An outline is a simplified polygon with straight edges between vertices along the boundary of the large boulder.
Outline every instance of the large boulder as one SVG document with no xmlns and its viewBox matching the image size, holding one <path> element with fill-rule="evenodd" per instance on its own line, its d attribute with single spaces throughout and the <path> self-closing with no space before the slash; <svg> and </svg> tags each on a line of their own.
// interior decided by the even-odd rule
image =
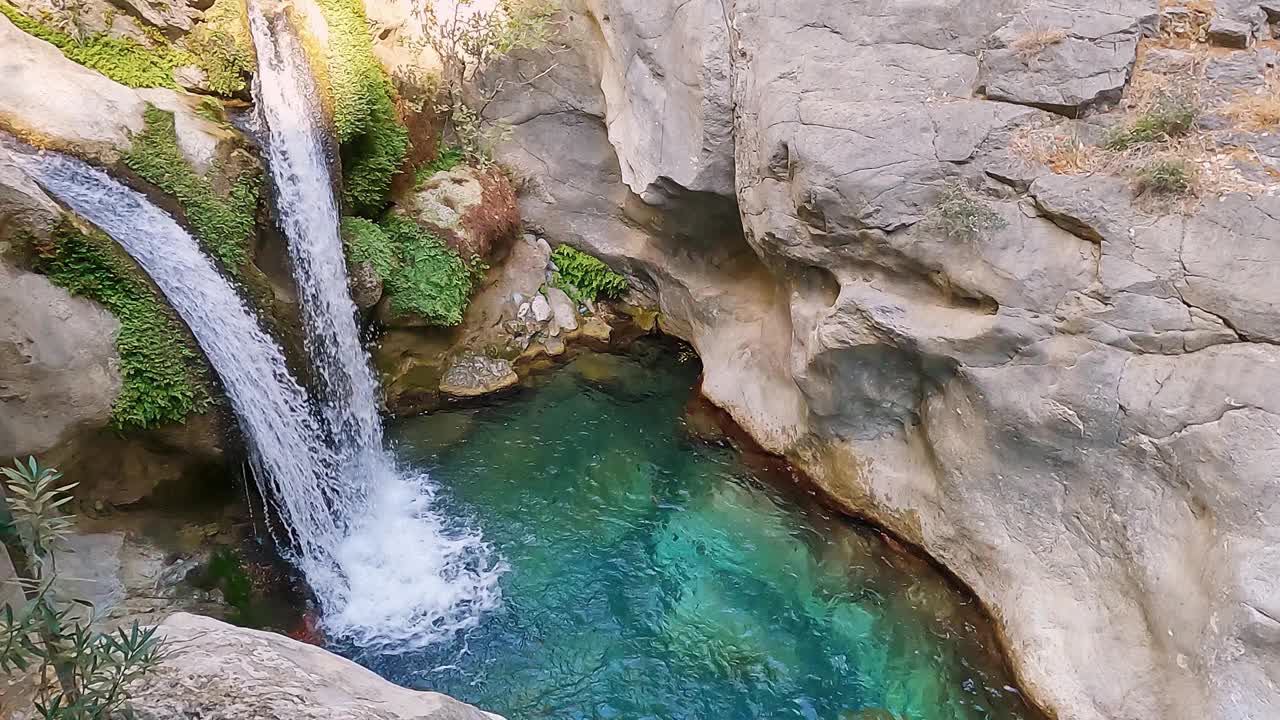
<svg viewBox="0 0 1280 720">
<path fill-rule="evenodd" d="M 8 319 L 0 325 L 0 459 L 28 455 L 42 455 L 66 443 L 91 434 L 109 423 L 113 403 L 121 388 L 114 338 L 119 324 L 109 312 L 90 301 L 75 298 L 40 275 L 19 271 L 0 262 L 0 316 Z"/>
<path fill-rule="evenodd" d="M 322 649 L 276 634 L 235 627 L 206 617 L 177 612 L 159 625 L 169 653 L 157 669 L 130 686 L 130 704 L 139 720 L 170 720 L 174 718 L 288 720 L 328 720 L 335 717 L 351 720 L 502 720 L 495 716 L 441 694 L 403 689 L 354 663 Z"/>
<path fill-rule="evenodd" d="M 1060 118 L 1106 109 L 1131 78 L 1141 37 L 1154 29 L 1155 0 L 979 3 L 931 0 L 910 3 L 742 0 L 703 14 L 700 3 L 579 1 L 563 16 L 563 47 L 507 57 L 483 81 L 490 90 L 508 81 L 486 111 L 514 127 L 498 158 L 526 177 L 520 209 L 553 242 L 568 242 L 603 258 L 661 307 L 663 328 L 688 338 L 705 361 L 703 392 L 770 450 L 787 455 L 850 512 L 874 518 L 945 563 L 989 606 L 1026 693 L 1063 720 L 1238 719 L 1270 717 L 1280 702 L 1280 608 L 1273 581 L 1280 563 L 1280 518 L 1275 515 L 1280 416 L 1273 397 L 1280 360 L 1275 335 L 1280 309 L 1270 279 L 1280 272 L 1280 210 L 1273 196 L 1232 194 L 1170 209 L 1143 202 L 1121 178 L 1057 175 L 1019 149 L 1033 129 L 1063 122 L 1068 136 L 1099 136 L 1094 124 Z M 730 197 L 704 181 L 731 151 L 736 190 Z M 948 232 L 947 212 L 986 219 L 980 233 Z M 713 143 L 701 128 L 718 128 L 731 112 L 733 140 Z M 656 138 L 686 149 L 670 158 Z M 703 53 L 724 35 L 727 50 Z M 678 66 L 705 55 L 702 69 Z"/>
</svg>

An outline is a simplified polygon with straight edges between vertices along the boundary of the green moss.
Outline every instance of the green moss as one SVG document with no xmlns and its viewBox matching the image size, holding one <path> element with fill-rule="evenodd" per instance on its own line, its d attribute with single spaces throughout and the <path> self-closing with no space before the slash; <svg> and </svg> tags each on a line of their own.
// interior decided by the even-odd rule
<svg viewBox="0 0 1280 720">
<path fill-rule="evenodd" d="M 0 11 L 20 29 L 58 47 L 71 60 L 102 73 L 113 80 L 130 87 L 177 87 L 172 75 L 174 69 L 182 63 L 182 54 L 166 43 L 154 49 L 132 39 L 112 37 L 101 32 L 79 40 L 26 15 L 7 3 L 0 3 Z"/>
<path fill-rule="evenodd" d="M 329 35 L 326 69 L 336 131 L 341 147 L 344 176 L 344 199 L 350 212 L 367 217 L 376 217 L 386 207 L 392 179 L 403 164 L 409 148 L 408 131 L 397 119 L 394 88 L 374 54 L 363 7 L 359 0 L 316 0 L 328 23 Z"/>
<path fill-rule="evenodd" d="M 185 160 L 178 146 L 173 114 L 151 106 L 145 112 L 145 131 L 133 137 L 131 150 L 125 158 L 126 164 L 143 178 L 179 201 L 196 237 L 207 252 L 219 260 L 228 272 L 238 275 L 242 266 L 248 261 L 249 242 L 254 230 L 260 179 L 258 172 L 246 172 L 234 180 L 226 198 L 218 194 L 208 179 L 198 175 Z"/>
<path fill-rule="evenodd" d="M 349 258 L 356 262 L 368 262 L 380 276 L 391 299 L 391 309 L 398 314 L 416 314 L 435 325 L 452 326 L 460 323 L 475 280 L 474 270 L 439 239 L 410 220 L 390 215 L 379 224 L 359 217 L 344 217 L 342 228 Z"/>
<path fill-rule="evenodd" d="M 158 34 L 149 38 L 150 46 L 129 38 L 114 37 L 104 33 L 96 33 L 79 40 L 23 13 L 11 5 L 0 1 L 0 11 L 20 29 L 57 47 L 71 60 L 97 71 L 122 84 L 134 88 L 155 87 L 178 88 L 172 72 L 181 65 L 195 65 L 204 70 L 209 87 L 215 94 L 230 95 L 245 90 L 245 74 L 253 71 L 252 54 L 242 37 L 238 37 L 233 29 L 237 12 L 241 14 L 239 22 L 243 25 L 242 10 L 237 0 L 220 0 L 209 12 L 214 13 L 212 21 L 200 24 L 186 39 L 188 47 L 177 47 Z"/>
<path fill-rule="evenodd" d="M 214 93 L 225 96 L 235 95 L 247 89 L 247 78 L 255 69 L 255 56 L 247 22 L 243 0 L 218 0 L 203 14 L 203 22 L 196 27 L 185 40 L 186 49 L 189 53 L 192 62 L 204 70 L 209 87 Z"/>
<path fill-rule="evenodd" d="M 429 163 L 418 168 L 415 177 L 415 187 L 421 187 L 427 179 L 440 172 L 448 172 L 466 161 L 466 154 L 463 148 L 453 145 L 442 145 L 438 150 L 435 158 Z"/>
<path fill-rule="evenodd" d="M 561 245 L 553 251 L 551 258 L 557 269 L 554 280 L 556 285 L 578 303 L 594 302 L 601 296 L 617 299 L 627 290 L 628 284 L 624 277 L 614 272 L 600 260 L 567 245 Z"/>
<path fill-rule="evenodd" d="M 203 380 L 203 366 L 197 354 L 188 344 L 180 324 L 135 267 L 107 237 L 97 233 L 85 235 L 69 221 L 64 220 L 55 230 L 49 241 L 38 244 L 37 268 L 55 284 L 78 296 L 93 300 L 105 306 L 121 323 L 116 339 L 123 385 L 113 409 L 112 423 L 120 430 L 146 429 L 185 420 L 190 414 L 203 411 L 211 401 Z"/>
<path fill-rule="evenodd" d="M 369 128 L 340 147 L 343 165 L 344 199 L 351 212 L 366 216 L 375 216 L 386 207 L 393 177 L 404 163 L 409 145 L 407 130 L 397 122 L 393 101 L 389 95 L 375 97 Z"/>
</svg>

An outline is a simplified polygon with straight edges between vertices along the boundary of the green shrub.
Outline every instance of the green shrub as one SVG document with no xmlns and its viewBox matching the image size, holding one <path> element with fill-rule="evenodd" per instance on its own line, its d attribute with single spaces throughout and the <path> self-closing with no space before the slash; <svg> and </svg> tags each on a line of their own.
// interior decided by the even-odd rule
<svg viewBox="0 0 1280 720">
<path fill-rule="evenodd" d="M 600 296 L 617 299 L 628 289 L 628 283 L 624 277 L 614 272 L 600 260 L 567 245 L 561 245 L 553 251 L 551 258 L 557 269 L 554 278 L 554 284 L 561 289 L 576 302 L 583 304 L 597 300 Z"/>
<path fill-rule="evenodd" d="M 1136 188 L 1139 194 L 1175 195 L 1186 194 L 1192 190 L 1197 174 L 1195 167 L 1185 160 L 1174 158 L 1155 160 L 1139 168 L 1135 174 Z"/>
<path fill-rule="evenodd" d="M 0 516 L 13 519 L 9 522 L 18 539 L 4 539 L 14 558 L 27 601 L 23 608 L 5 604 L 0 614 L 0 669 L 7 673 L 35 668 L 34 699 L 35 716 L 48 720 L 99 720 L 132 716 L 125 703 L 128 685 L 152 671 L 165 656 L 164 643 L 154 627 L 143 630 L 135 619 L 130 628 L 103 633 L 94 628 L 93 605 L 83 600 L 65 597 L 58 586 L 58 574 L 53 550 L 64 545 L 74 523 L 60 509 L 73 499 L 69 492 L 76 484 L 58 485 L 61 475 L 53 468 L 41 468 L 32 457 L 26 465 L 15 460 L 13 468 L 0 468 L 9 492 L 7 503 L 0 492 Z"/>
<path fill-rule="evenodd" d="M 1132 125 L 1114 130 L 1108 137 L 1105 144 L 1106 149 L 1116 151 L 1124 151 L 1138 145 L 1163 141 L 1183 136 L 1190 132 L 1195 126 L 1197 112 L 1194 104 L 1184 99 L 1171 97 L 1161 99 L 1151 108 L 1139 116 Z"/>
<path fill-rule="evenodd" d="M 211 401 L 203 380 L 203 368 L 198 355 L 188 344 L 181 326 L 133 264 L 121 256 L 121 252 L 109 238 L 100 234 L 87 235 L 81 232 L 67 219 L 55 229 L 49 241 L 38 245 L 37 269 L 57 285 L 76 295 L 96 301 L 108 309 L 121 323 L 116 339 L 123 385 L 113 408 L 112 423 L 120 430 L 145 429 L 183 421 L 192 413 L 203 411 Z"/>
<path fill-rule="evenodd" d="M 329 33 L 328 55 L 325 59 L 336 132 L 340 143 L 344 177 L 344 200 L 350 212 L 367 217 L 376 217 L 386 207 L 392 179 L 404 163 L 409 147 L 408 132 L 396 116 L 395 95 L 391 82 L 374 54 L 361 0 L 316 0 L 327 21 Z"/>
<path fill-rule="evenodd" d="M 412 221 L 401 217 L 389 216 L 380 224 L 358 217 L 345 217 L 341 226 L 350 259 L 356 262 L 368 262 L 381 278 L 390 297 L 391 307 L 396 314 L 416 314 L 435 325 L 452 326 L 461 322 L 475 279 L 475 270 L 438 238 Z"/>
<path fill-rule="evenodd" d="M 933 224 L 942 230 L 947 237 L 954 239 L 973 239 L 988 232 L 1001 230 L 1007 226 L 1005 219 L 971 196 L 961 184 L 955 183 L 945 189 L 932 213 Z"/>
<path fill-rule="evenodd" d="M 174 115 L 150 105 L 145 112 L 145 130 L 132 138 L 132 146 L 125 158 L 126 164 L 143 178 L 177 200 L 202 246 L 221 263 L 229 273 L 239 276 L 240 268 L 248 261 L 249 243 L 254 231 L 260 180 L 259 172 L 247 171 L 233 181 L 228 197 L 219 196 L 207 179 L 198 175 L 185 160 L 177 143 Z"/>
</svg>

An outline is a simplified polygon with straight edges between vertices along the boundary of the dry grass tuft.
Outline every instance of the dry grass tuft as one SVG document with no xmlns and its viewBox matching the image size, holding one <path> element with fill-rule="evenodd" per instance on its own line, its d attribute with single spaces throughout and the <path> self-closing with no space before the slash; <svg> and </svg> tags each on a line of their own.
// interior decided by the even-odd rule
<svg viewBox="0 0 1280 720">
<path fill-rule="evenodd" d="M 1056 174 L 1073 175 L 1089 173 L 1098 165 L 1098 149 L 1088 145 L 1074 135 L 1064 135 L 1056 127 L 1027 130 L 1014 137 L 1012 146 L 1015 153 L 1022 157 L 1044 165 Z"/>
<path fill-rule="evenodd" d="M 1223 114 L 1232 120 L 1241 128 L 1250 130 L 1265 131 L 1280 128 L 1280 89 L 1274 84 L 1257 94 L 1245 93 L 1238 96 L 1223 109 Z"/>
<path fill-rule="evenodd" d="M 1035 28 L 1024 33 L 1009 43 L 1009 47 L 1021 58 L 1025 61 L 1037 56 L 1049 47 L 1062 41 L 1068 37 L 1067 31 L 1060 29 L 1049 29 Z"/>
</svg>

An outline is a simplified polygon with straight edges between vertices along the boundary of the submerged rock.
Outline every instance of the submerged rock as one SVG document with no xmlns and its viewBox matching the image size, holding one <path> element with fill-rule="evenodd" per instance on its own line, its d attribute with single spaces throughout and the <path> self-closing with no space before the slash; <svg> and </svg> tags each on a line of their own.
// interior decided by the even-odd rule
<svg viewBox="0 0 1280 720">
<path fill-rule="evenodd" d="M 498 720 L 502 719 L 440 694 L 402 689 L 355 663 L 321 649 L 280 635 L 236 627 L 205 617 L 177 612 L 159 625 L 170 653 L 158 668 L 129 687 L 130 704 L 139 720 L 171 720 L 178 718 L 293 720 Z"/>
</svg>

